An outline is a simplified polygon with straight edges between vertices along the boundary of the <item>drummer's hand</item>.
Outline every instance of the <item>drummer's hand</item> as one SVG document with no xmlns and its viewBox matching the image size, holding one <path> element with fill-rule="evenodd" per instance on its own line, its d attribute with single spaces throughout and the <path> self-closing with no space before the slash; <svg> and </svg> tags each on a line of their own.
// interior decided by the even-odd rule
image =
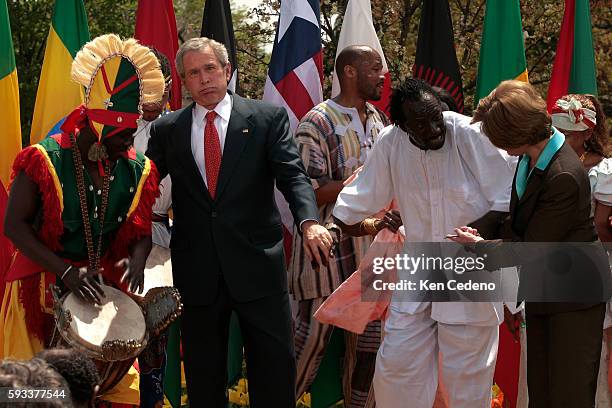
<svg viewBox="0 0 612 408">
<path fill-rule="evenodd" d="M 62 281 L 71 292 L 80 299 L 86 302 L 98 305 L 101 303 L 101 299 L 105 297 L 104 292 L 99 282 L 95 277 L 103 272 L 103 268 L 96 270 L 90 270 L 86 267 L 76 268 L 78 267 L 71 267 Z"/>
<path fill-rule="evenodd" d="M 121 283 L 122 282 L 128 281 L 128 290 L 132 293 L 141 293 L 144 288 L 144 271 L 145 267 L 144 263 L 139 266 L 140 262 L 136 262 L 127 258 L 125 258 L 115 264 L 116 267 L 124 269 L 124 273 L 121 279 Z"/>
<path fill-rule="evenodd" d="M 391 232 L 396 233 L 403 223 L 400 214 L 398 210 L 390 210 L 385 213 L 384 217 L 380 220 L 382 224 L 378 225 L 375 225 L 379 231 L 387 227 Z"/>
</svg>

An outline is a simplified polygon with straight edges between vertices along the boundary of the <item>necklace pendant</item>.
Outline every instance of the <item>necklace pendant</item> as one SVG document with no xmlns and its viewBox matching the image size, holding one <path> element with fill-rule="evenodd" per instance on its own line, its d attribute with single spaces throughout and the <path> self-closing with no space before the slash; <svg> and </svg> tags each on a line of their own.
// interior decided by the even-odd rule
<svg viewBox="0 0 612 408">
<path fill-rule="evenodd" d="M 103 144 L 99 143 L 94 143 L 90 148 L 88 152 L 88 158 L 90 161 L 97 162 L 108 159 L 108 155 L 106 147 Z"/>
</svg>

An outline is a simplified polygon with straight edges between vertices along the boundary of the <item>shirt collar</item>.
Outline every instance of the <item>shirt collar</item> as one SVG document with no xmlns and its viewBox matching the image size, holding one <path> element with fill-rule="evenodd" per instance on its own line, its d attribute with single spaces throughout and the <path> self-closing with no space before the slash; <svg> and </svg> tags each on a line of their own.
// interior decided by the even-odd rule
<svg viewBox="0 0 612 408">
<path fill-rule="evenodd" d="M 231 115 L 232 105 L 232 99 L 228 92 L 226 93 L 224 98 L 217 104 L 213 110 L 217 113 L 217 115 L 227 122 L 229 121 Z M 202 106 L 196 103 L 194 109 L 194 119 L 197 123 L 201 123 L 205 120 L 206 114 L 210 111 Z"/>
<path fill-rule="evenodd" d="M 357 114 L 358 116 L 358 111 L 356 107 L 346 107 L 339 104 L 332 99 L 331 98 L 327 100 L 327 103 L 331 105 L 336 109 L 342 112 L 350 114 Z M 368 117 L 375 113 L 376 109 L 373 105 L 366 101 L 365 106 L 365 110 L 367 118 Z"/>
<path fill-rule="evenodd" d="M 544 148 L 539 157 L 534 168 L 544 171 L 548 166 L 553 157 L 561 147 L 565 140 L 565 136 L 555 128 L 553 126 L 553 134 Z M 521 159 L 521 164 L 528 165 L 530 159 L 528 155 L 524 154 Z"/>
</svg>

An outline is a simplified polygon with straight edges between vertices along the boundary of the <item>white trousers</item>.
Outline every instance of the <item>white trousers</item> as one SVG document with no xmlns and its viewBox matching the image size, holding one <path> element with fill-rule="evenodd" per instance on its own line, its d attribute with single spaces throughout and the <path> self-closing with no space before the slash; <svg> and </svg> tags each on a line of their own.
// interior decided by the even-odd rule
<svg viewBox="0 0 612 408">
<path fill-rule="evenodd" d="M 431 318 L 431 306 L 416 315 L 397 311 L 391 305 L 389 318 L 385 322 L 383 342 L 378 352 L 373 383 L 377 408 L 432 408 L 436 393 L 438 376 L 438 353 L 442 354 L 442 376 L 448 395 L 450 408 L 491 408 L 491 390 L 498 346 L 498 326 L 480 326 L 439 323 Z"/>
</svg>

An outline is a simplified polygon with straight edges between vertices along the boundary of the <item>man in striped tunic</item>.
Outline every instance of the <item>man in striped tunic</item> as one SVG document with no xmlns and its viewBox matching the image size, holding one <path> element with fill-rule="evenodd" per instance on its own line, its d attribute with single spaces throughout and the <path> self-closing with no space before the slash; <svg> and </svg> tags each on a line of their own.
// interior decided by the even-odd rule
<svg viewBox="0 0 612 408">
<path fill-rule="evenodd" d="M 350 176 L 365 162 L 368 152 L 376 141 L 379 133 L 389 123 L 385 114 L 366 101 L 380 99 L 384 79 L 380 54 L 366 46 L 351 46 L 344 49 L 337 58 L 336 69 L 341 88 L 340 94 L 315 106 L 302 119 L 296 131 L 296 139 L 304 165 L 314 187 L 322 223 L 332 222 L 331 214 L 344 181 Z M 304 392 L 309 392 L 332 335 L 332 326 L 321 324 L 311 316 L 323 302 L 357 267 L 361 258 L 371 243 L 371 236 L 354 238 L 347 235 L 343 236 L 328 266 L 313 267 L 303 251 L 300 234 L 294 233 L 293 255 L 290 267 L 290 290 L 299 305 L 297 316 L 295 342 L 297 362 L 297 394 L 300 398 Z M 343 387 L 345 407 L 374 407 L 374 401 L 371 383 L 376 355 L 380 341 L 380 321 L 370 323 L 363 335 L 358 336 L 344 332 L 345 348 Z"/>
</svg>

